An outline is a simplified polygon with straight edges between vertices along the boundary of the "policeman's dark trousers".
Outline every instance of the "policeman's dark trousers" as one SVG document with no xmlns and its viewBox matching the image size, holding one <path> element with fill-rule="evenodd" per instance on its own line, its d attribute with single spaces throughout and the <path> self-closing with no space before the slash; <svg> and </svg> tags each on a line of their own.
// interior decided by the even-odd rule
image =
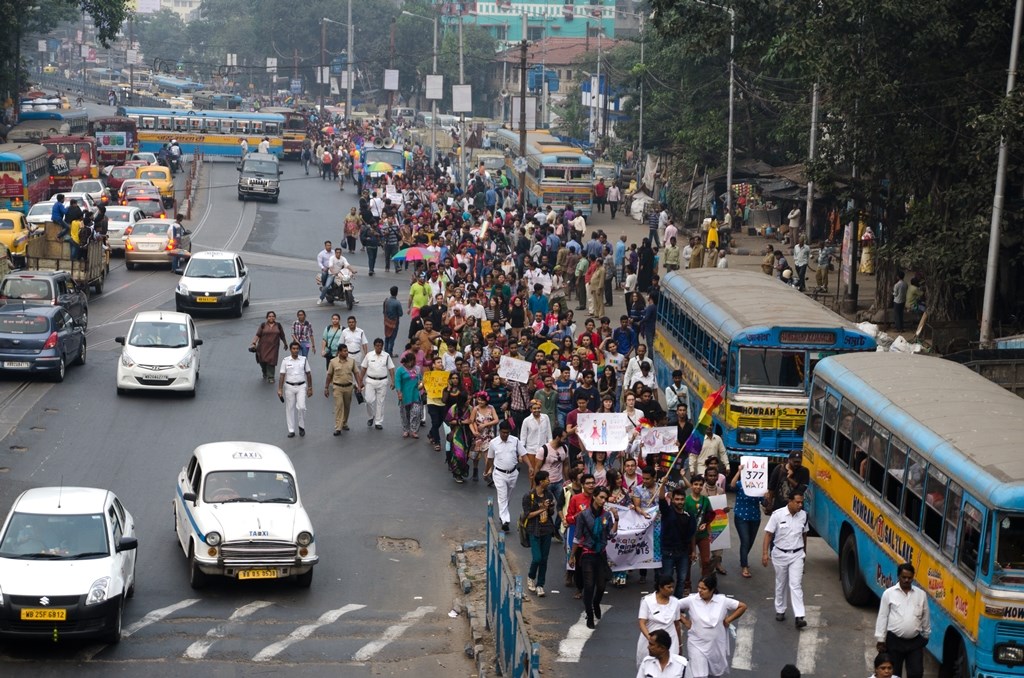
<svg viewBox="0 0 1024 678">
<path fill-rule="evenodd" d="M 602 554 L 582 554 L 577 562 L 577 567 L 580 571 L 583 584 L 583 598 L 585 610 L 588 621 L 593 619 L 595 609 L 599 610 L 607 582 L 607 574 L 606 555 Z"/>
<path fill-rule="evenodd" d="M 906 678 L 923 678 L 923 651 L 926 640 L 918 635 L 911 639 L 904 639 L 891 632 L 886 633 L 886 648 L 894 665 L 894 674 Z M 903 672 L 904 661 L 906 665 L 906 673 Z"/>
</svg>

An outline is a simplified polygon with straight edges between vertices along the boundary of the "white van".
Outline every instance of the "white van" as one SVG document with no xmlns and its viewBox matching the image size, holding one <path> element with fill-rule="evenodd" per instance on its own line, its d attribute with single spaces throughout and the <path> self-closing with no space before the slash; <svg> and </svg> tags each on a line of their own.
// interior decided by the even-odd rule
<svg viewBox="0 0 1024 678">
<path fill-rule="evenodd" d="M 403 122 L 412 124 L 414 122 L 417 115 L 415 109 L 406 107 L 393 107 L 390 114 L 392 121 L 401 118 Z"/>
</svg>

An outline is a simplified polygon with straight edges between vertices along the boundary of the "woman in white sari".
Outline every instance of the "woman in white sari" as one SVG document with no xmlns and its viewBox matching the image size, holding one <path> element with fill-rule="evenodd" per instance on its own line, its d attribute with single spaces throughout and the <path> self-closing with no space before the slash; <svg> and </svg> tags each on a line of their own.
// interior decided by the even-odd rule
<svg viewBox="0 0 1024 678">
<path fill-rule="evenodd" d="M 680 621 L 687 630 L 687 654 L 691 678 L 716 678 L 727 675 L 730 669 L 728 632 L 730 624 L 745 613 L 747 606 L 738 600 L 729 598 L 717 592 L 717 578 L 713 574 L 702 578 L 697 587 L 697 592 L 686 597 L 680 603 L 680 612 L 684 615 Z"/>
<path fill-rule="evenodd" d="M 662 629 L 668 632 L 671 640 L 670 654 L 679 655 L 682 635 L 679 606 L 681 601 L 673 596 L 675 585 L 674 577 L 659 573 L 655 576 L 655 591 L 642 598 L 638 615 L 638 622 L 641 633 L 637 645 L 637 663 L 638 667 L 649 654 L 648 645 L 655 630 Z"/>
</svg>

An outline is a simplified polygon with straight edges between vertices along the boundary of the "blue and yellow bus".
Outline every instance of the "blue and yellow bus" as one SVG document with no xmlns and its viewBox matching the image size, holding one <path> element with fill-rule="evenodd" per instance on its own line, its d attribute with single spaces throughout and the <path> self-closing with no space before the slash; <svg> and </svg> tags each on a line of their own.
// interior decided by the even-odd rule
<svg viewBox="0 0 1024 678">
<path fill-rule="evenodd" d="M 0 209 L 17 211 L 27 214 L 33 204 L 47 200 L 50 195 L 49 153 L 45 147 L 38 144 L 8 143 L 0 145 Z"/>
<path fill-rule="evenodd" d="M 592 209 L 592 193 L 594 181 L 594 162 L 581 149 L 564 142 L 544 130 L 527 131 L 526 157 L 527 165 L 524 191 L 528 203 L 541 207 L 550 205 L 556 209 L 564 208 L 568 204 L 572 204 L 574 211 L 589 217 Z M 512 185 L 518 186 L 520 173 L 515 169 L 515 163 L 520 154 L 519 132 L 500 128 L 495 133 L 494 147 L 506 154 L 505 171 Z"/>
<path fill-rule="evenodd" d="M 88 133 L 89 120 L 87 111 L 80 109 L 73 110 L 43 110 L 23 111 L 18 114 L 19 124 L 29 123 L 41 127 L 45 126 L 49 129 L 56 130 L 51 133 L 43 136 L 70 135 L 84 135 Z"/>
<path fill-rule="evenodd" d="M 713 414 L 714 424 L 730 454 L 781 456 L 801 448 L 812 372 L 820 359 L 835 353 L 876 350 L 874 338 L 860 331 L 851 323 L 778 280 L 757 272 L 720 269 L 700 269 L 668 273 L 662 278 L 653 354 L 659 384 L 670 384 L 673 370 L 680 369 L 690 397 L 689 412 L 697 413 L 704 398 L 725 384 L 724 402 Z"/>
<path fill-rule="evenodd" d="M 278 114 L 252 113 L 237 111 L 190 111 L 168 108 L 119 107 L 116 115 L 127 117 L 135 121 L 138 129 L 139 151 L 157 153 L 170 140 L 176 140 L 185 155 L 193 154 L 199 149 L 208 156 L 241 157 L 240 141 L 245 138 L 251 150 L 255 150 L 264 136 L 269 139 L 271 153 L 279 157 L 283 154 L 283 131 L 284 117 Z"/>
<path fill-rule="evenodd" d="M 896 565 L 908 561 L 915 567 L 917 584 L 928 594 L 931 624 L 928 649 L 943 666 L 943 675 L 963 678 L 1024 676 L 1024 453 L 1024 400 L 961 365 L 940 358 L 892 353 L 833 356 L 822 361 L 815 369 L 803 461 L 812 480 L 805 507 L 814 528 L 838 554 L 843 595 L 854 605 L 878 604 L 874 597 L 897 582 Z"/>
</svg>

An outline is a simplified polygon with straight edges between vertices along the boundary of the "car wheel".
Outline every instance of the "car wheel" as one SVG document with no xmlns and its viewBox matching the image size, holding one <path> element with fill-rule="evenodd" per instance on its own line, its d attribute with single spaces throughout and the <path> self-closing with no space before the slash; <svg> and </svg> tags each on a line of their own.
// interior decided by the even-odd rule
<svg viewBox="0 0 1024 678">
<path fill-rule="evenodd" d="M 135 263 L 130 260 L 129 261 L 126 257 L 125 263 L 126 269 L 130 271 L 135 270 Z"/>
<path fill-rule="evenodd" d="M 57 383 L 63 382 L 65 378 L 66 374 L 66 361 L 65 356 L 61 355 L 59 360 L 58 365 L 52 376 L 52 380 Z"/>
<path fill-rule="evenodd" d="M 313 577 L 313 569 L 311 569 L 303 574 L 295 576 L 295 582 L 298 587 L 303 588 L 309 588 L 311 585 Z"/>
<path fill-rule="evenodd" d="M 243 300 L 239 299 L 232 308 L 231 313 L 232 316 L 238 318 L 242 317 L 243 313 Z"/>
<path fill-rule="evenodd" d="M 182 306 L 176 304 L 175 309 L 176 312 L 181 313 L 185 312 Z"/>
<path fill-rule="evenodd" d="M 103 273 L 97 282 L 96 281 L 93 285 L 94 290 L 97 295 L 102 294 L 104 283 L 106 273 Z"/>
<path fill-rule="evenodd" d="M 190 572 L 189 581 L 191 588 L 196 590 L 204 588 L 207 584 L 208 576 L 200 570 L 195 558 L 194 549 L 194 544 L 190 544 L 189 551 L 189 566 Z"/>
<path fill-rule="evenodd" d="M 245 297 L 244 304 L 242 304 L 246 307 L 249 307 L 251 298 L 251 287 L 250 285 L 248 292 Z"/>
<path fill-rule="evenodd" d="M 108 629 L 106 629 L 103 635 L 103 641 L 113 645 L 121 642 L 124 605 L 124 597 L 123 595 L 117 606 L 114 620 Z"/>
<path fill-rule="evenodd" d="M 123 388 L 117 386 L 116 391 L 117 395 L 122 396 L 122 395 L 126 395 L 127 391 Z"/>
<path fill-rule="evenodd" d="M 86 363 L 87 351 L 87 340 L 83 335 L 82 341 L 78 355 L 74 363 L 72 364 L 79 365 L 83 365 Z"/>
<path fill-rule="evenodd" d="M 279 203 L 278 202 L 278 197 L 276 196 L 275 195 L 272 199 L 272 203 L 275 204 Z"/>
</svg>

